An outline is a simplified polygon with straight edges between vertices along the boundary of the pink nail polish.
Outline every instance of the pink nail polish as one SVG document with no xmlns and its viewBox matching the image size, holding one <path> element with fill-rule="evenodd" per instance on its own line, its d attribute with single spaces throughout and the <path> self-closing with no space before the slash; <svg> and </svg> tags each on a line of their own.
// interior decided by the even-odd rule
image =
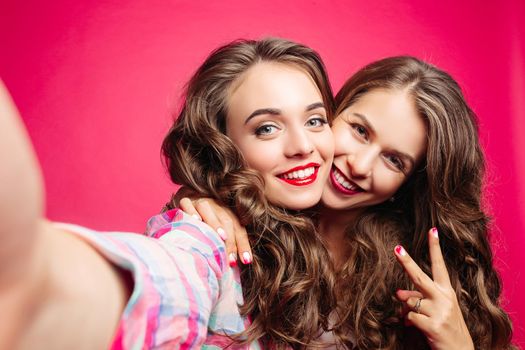
<svg viewBox="0 0 525 350">
<path fill-rule="evenodd" d="M 433 227 L 431 230 L 431 234 L 436 238 L 438 238 L 438 231 L 436 227 Z"/>
<path fill-rule="evenodd" d="M 246 251 L 242 253 L 242 260 L 244 264 L 250 264 L 252 261 L 252 257 L 250 253 Z"/>
<path fill-rule="evenodd" d="M 228 257 L 228 259 L 230 267 L 233 267 L 237 265 L 237 257 L 235 253 L 230 253 Z"/>
<path fill-rule="evenodd" d="M 405 250 L 401 245 L 397 245 L 395 248 L 395 250 L 396 254 L 400 256 L 404 256 L 406 255 L 406 251 Z"/>
</svg>

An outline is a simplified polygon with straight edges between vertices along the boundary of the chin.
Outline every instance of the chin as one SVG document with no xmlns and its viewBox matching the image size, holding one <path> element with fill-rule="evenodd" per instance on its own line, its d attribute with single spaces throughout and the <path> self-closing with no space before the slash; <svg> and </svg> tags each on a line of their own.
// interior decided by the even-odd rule
<svg viewBox="0 0 525 350">
<path fill-rule="evenodd" d="M 285 209 L 296 210 L 302 210 L 310 208 L 314 206 L 319 202 L 319 198 L 315 198 L 311 199 L 303 199 L 291 201 L 284 202 L 280 201 L 272 202 L 272 204 Z"/>
</svg>

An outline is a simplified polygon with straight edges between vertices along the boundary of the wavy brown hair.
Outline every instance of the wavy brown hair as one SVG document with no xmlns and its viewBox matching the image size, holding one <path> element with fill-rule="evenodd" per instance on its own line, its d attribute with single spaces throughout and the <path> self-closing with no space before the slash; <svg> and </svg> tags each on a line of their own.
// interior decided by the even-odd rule
<svg viewBox="0 0 525 350">
<path fill-rule="evenodd" d="M 260 340 L 268 347 L 280 349 L 289 346 L 295 348 L 316 345 L 315 340 L 321 331 L 328 328 L 327 316 L 334 307 L 333 279 L 328 255 L 315 232 L 314 226 L 310 220 L 296 213 L 289 213 L 268 203 L 265 197 L 263 179 L 256 172 L 249 169 L 236 145 L 225 135 L 230 88 L 247 70 L 260 62 L 274 62 L 295 67 L 305 72 L 314 81 L 322 96 L 330 121 L 333 116 L 334 103 L 331 90 L 322 60 L 317 53 L 305 46 L 282 39 L 271 38 L 258 41 L 243 40 L 236 41 L 215 50 L 198 69 L 187 85 L 182 108 L 173 125 L 163 142 L 162 149 L 167 167 L 172 181 L 204 196 L 211 197 L 232 209 L 247 228 L 254 259 L 251 265 L 241 267 L 241 276 L 244 298 L 240 313 L 251 318 L 251 326 L 237 339 L 246 342 Z M 171 209 L 175 204 L 172 199 L 167 207 Z"/>
<path fill-rule="evenodd" d="M 354 338 L 356 348 L 364 349 L 389 348 L 429 348 L 422 335 L 413 328 L 404 328 L 399 317 L 399 305 L 393 297 L 395 290 L 401 288 L 414 289 L 393 257 L 393 246 L 403 243 L 411 255 L 427 274 L 431 275 L 426 231 L 431 227 L 437 227 L 440 233 L 440 243 L 454 289 L 476 349 L 499 349 L 514 348 L 511 344 L 512 329 L 510 319 L 500 306 L 501 283 L 493 264 L 493 258 L 489 240 L 489 218 L 483 209 L 482 192 L 485 163 L 479 141 L 476 116 L 467 104 L 458 83 L 447 73 L 414 57 L 402 56 L 379 60 L 363 68 L 348 80 L 336 96 L 337 115 L 373 89 L 404 90 L 411 96 L 420 115 L 426 123 L 428 143 L 425 159 L 397 192 L 393 203 L 389 201 L 369 209 L 348 231 L 350 258 L 343 269 L 342 302 L 346 315 L 343 319 Z"/>
</svg>

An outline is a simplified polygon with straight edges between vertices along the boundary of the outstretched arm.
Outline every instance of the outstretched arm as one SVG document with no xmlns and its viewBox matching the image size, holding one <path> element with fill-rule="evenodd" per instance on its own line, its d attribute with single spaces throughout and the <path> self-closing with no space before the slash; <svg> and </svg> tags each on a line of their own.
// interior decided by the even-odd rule
<svg viewBox="0 0 525 350">
<path fill-rule="evenodd" d="M 40 169 L 27 134 L 15 106 L 2 82 L 0 81 L 0 308 L 2 315 L 0 319 L 0 349 L 29 349 L 42 346 L 50 348 L 67 349 L 78 342 L 81 349 L 103 348 L 110 340 L 127 296 L 126 288 L 118 271 L 105 260 L 88 244 L 68 233 L 62 231 L 43 219 L 43 187 Z M 101 310 L 111 314 L 108 321 L 99 317 Z"/>
<path fill-rule="evenodd" d="M 43 207 L 42 181 L 40 171 L 29 140 L 15 106 L 2 82 L 0 81 L 0 217 L 0 274 L 0 290 L 8 286 L 23 273 L 28 266 L 35 247 L 38 243 L 37 236 L 39 222 L 42 215 Z"/>
<path fill-rule="evenodd" d="M 42 214 L 43 201 L 41 177 L 33 151 L 15 106 L 2 82 L 0 81 L 0 240 L 0 308 L 5 316 L 0 318 L 0 349 L 9 348 L 13 343 L 19 330 L 27 320 L 23 318 L 24 307 L 29 307 L 29 291 L 33 284 L 36 269 L 38 265 L 38 254 L 40 242 L 39 233 L 40 218 Z"/>
</svg>

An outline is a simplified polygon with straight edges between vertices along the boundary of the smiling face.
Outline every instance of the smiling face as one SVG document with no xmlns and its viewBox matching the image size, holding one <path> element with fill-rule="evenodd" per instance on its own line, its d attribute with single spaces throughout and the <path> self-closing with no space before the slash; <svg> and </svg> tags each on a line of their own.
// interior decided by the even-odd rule
<svg viewBox="0 0 525 350">
<path fill-rule="evenodd" d="M 331 166 L 334 147 L 332 133 L 327 123 L 327 113 L 324 107 L 323 100 L 318 88 L 308 74 L 293 66 L 280 63 L 260 62 L 245 72 L 232 86 L 228 101 L 228 110 L 226 120 L 226 133 L 242 153 L 250 168 L 259 171 L 265 181 L 265 194 L 271 203 L 289 209 L 299 210 L 313 206 L 319 201 Z"/>
<path fill-rule="evenodd" d="M 426 151 L 426 126 L 416 109 L 413 99 L 405 90 L 374 89 L 364 94 L 354 103 L 337 116 L 332 126 L 335 142 L 334 163 L 322 197 L 322 202 L 327 208 L 341 210 L 362 208 L 383 202 L 391 198 L 421 161 Z"/>
</svg>

